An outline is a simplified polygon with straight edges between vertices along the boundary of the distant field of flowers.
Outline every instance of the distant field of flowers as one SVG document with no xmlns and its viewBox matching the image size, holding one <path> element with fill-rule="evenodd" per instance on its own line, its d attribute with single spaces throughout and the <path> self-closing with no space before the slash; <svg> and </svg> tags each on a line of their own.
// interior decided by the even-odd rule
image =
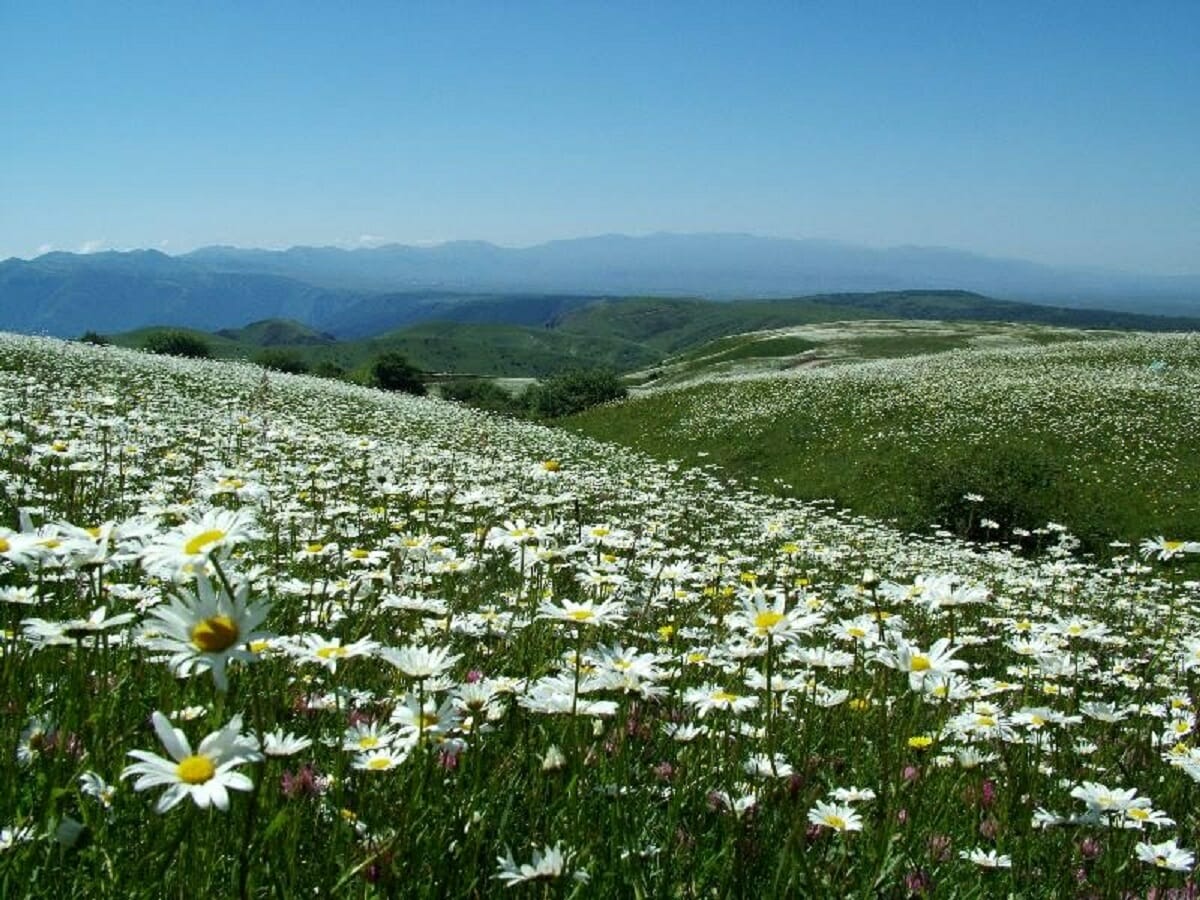
<svg viewBox="0 0 1200 900">
<path fill-rule="evenodd" d="M 45 340 L 0 336 L 0 697 L 0 896 L 174 897 L 357 896 L 797 897 L 1193 896 L 1200 799 L 1200 584 L 1189 577 L 1200 534 L 1145 534 L 1101 563 L 1083 561 L 1065 528 L 1043 527 L 1042 554 L 1017 556 L 995 544 L 917 538 L 832 509 L 744 490 L 713 475 L 531 424 L 492 418 L 454 406 L 225 363 L 187 362 Z M 1050 375 L 1013 399 L 1032 363 L 1021 352 L 915 361 L 906 380 L 884 366 L 754 385 L 740 411 L 697 410 L 689 428 L 738 428 L 753 443 L 757 410 L 821 406 L 821 383 L 850 378 L 866 414 L 881 415 L 918 389 L 974 397 L 983 411 L 1005 402 L 1034 424 L 1117 386 L 1103 424 L 1084 414 L 1056 423 L 1064 435 L 1116 428 L 1132 462 L 1163 479 L 1197 423 L 1196 340 L 1166 338 L 1046 349 L 1070 361 L 1071 379 Z M 914 443 L 991 426 L 982 418 L 905 424 Z"/>
<path fill-rule="evenodd" d="M 1153 529 L 1200 531 L 1200 349 L 1200 334 L 1110 337 L 1007 349 L 966 349 L 930 355 L 801 369 L 775 375 L 651 392 L 619 407 L 597 409 L 583 418 L 580 427 L 589 434 L 609 434 L 661 456 L 694 459 L 697 451 L 739 473 L 780 479 L 803 496 L 828 497 L 875 517 L 896 517 L 904 527 L 926 529 L 939 518 L 959 534 L 974 511 L 973 525 L 989 517 L 999 525 L 989 534 L 975 526 L 971 537 L 996 537 L 1058 520 L 1086 539 L 1093 550 L 1113 539 L 1131 540 Z M 968 509 L 958 502 L 966 493 L 983 494 L 991 509 Z"/>
</svg>

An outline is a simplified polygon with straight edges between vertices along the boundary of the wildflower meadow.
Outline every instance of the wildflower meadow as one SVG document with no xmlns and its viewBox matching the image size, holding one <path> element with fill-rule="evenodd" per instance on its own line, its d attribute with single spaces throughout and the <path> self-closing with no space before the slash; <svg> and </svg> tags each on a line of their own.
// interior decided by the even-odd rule
<svg viewBox="0 0 1200 900">
<path fill-rule="evenodd" d="M 1149 533 L 1085 556 L 1067 524 L 1042 523 L 1038 552 L 944 534 L 919 537 L 834 508 L 751 491 L 710 470 L 654 460 L 628 449 L 459 407 L 239 364 L 178 360 L 36 338 L 0 337 L 0 896 L 107 897 L 1092 897 L 1195 896 L 1195 854 L 1199 846 L 1200 534 Z M 1130 410 L 1131 453 L 1155 447 L 1154 425 Z M 1074 428 L 1086 427 L 1088 394 L 1073 384 Z M 731 423 L 715 404 L 697 428 Z M 1091 368 L 1104 369 L 1107 350 L 1083 348 Z M 1194 482 L 1194 470 L 1158 474 Z"/>
</svg>

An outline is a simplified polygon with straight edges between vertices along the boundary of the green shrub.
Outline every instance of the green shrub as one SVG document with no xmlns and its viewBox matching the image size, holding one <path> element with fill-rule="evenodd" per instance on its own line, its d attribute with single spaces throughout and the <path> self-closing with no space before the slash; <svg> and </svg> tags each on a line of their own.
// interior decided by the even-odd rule
<svg viewBox="0 0 1200 900">
<path fill-rule="evenodd" d="M 993 446 L 988 453 L 930 459 L 918 481 L 917 496 L 919 512 L 929 522 L 936 522 L 962 536 L 976 539 L 1009 535 L 1014 527 L 1033 529 L 1063 517 L 1065 509 L 1060 489 L 1063 474 L 1053 455 L 1042 448 L 1014 444 Z M 984 528 L 981 523 L 985 518 L 998 524 L 998 528 Z"/>
<path fill-rule="evenodd" d="M 198 336 L 182 331 L 158 331 L 147 337 L 143 344 L 143 349 L 157 354 L 200 359 L 211 358 L 213 354 L 209 344 Z"/>
<path fill-rule="evenodd" d="M 107 337 L 92 330 L 87 330 L 78 339 L 79 342 L 100 346 L 107 346 L 111 344 L 110 340 Z"/>
<path fill-rule="evenodd" d="M 345 367 L 334 361 L 330 360 L 322 360 L 313 367 L 312 374 L 318 377 L 332 379 L 342 379 L 346 377 L 347 373 Z"/>
<path fill-rule="evenodd" d="M 423 397 L 426 393 L 426 387 L 422 379 L 422 372 L 410 363 L 404 355 L 397 351 L 386 351 L 375 358 L 371 368 L 371 380 L 373 385 L 384 390 L 402 392 Z"/>
<path fill-rule="evenodd" d="M 530 388 L 526 395 L 526 401 L 531 412 L 536 416 L 546 418 L 555 418 L 574 414 L 596 405 L 626 397 L 627 390 L 617 375 L 610 370 L 593 369 L 573 371 L 550 377 Z"/>
<path fill-rule="evenodd" d="M 476 408 L 499 413 L 514 415 L 524 412 L 526 408 L 522 400 L 515 397 L 492 381 L 485 379 L 460 379 L 441 384 L 441 396 L 445 399 L 463 403 Z"/>
<path fill-rule="evenodd" d="M 307 362 L 294 351 L 276 348 L 272 348 L 263 351 L 256 355 L 253 361 L 257 364 L 271 370 L 293 374 L 305 374 L 310 370 Z"/>
</svg>

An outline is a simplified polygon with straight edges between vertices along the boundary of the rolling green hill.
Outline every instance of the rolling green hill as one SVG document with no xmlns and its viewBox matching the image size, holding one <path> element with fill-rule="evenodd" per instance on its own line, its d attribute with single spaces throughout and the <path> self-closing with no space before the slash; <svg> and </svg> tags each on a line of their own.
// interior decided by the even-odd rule
<svg viewBox="0 0 1200 900">
<path fill-rule="evenodd" d="M 332 335 L 318 331 L 298 321 L 286 319 L 268 319 L 252 323 L 240 329 L 222 329 L 215 334 L 239 343 L 263 347 L 306 346 L 324 346 L 336 343 L 338 339 Z"/>
<path fill-rule="evenodd" d="M 1193 330 L 1200 326 L 1200 320 L 1168 318 L 1098 310 L 1083 310 L 1048 307 L 998 300 L 967 291 L 897 291 L 860 294 L 829 294 L 787 299 L 743 300 L 718 303 L 702 300 L 648 298 L 640 299 L 600 300 L 564 314 L 552 323 L 555 328 L 576 333 L 615 336 L 644 343 L 671 354 L 727 335 L 821 322 L 873 319 L 904 319 L 978 322 L 983 321 L 1038 323 L 1079 328 L 1133 329 L 1150 331 Z"/>
<path fill-rule="evenodd" d="M 966 291 L 904 291 L 783 299 L 718 302 L 694 299 L 633 298 L 497 297 L 447 295 L 424 299 L 403 298 L 406 311 L 445 309 L 451 320 L 416 321 L 383 333 L 343 341 L 294 319 L 266 319 L 238 329 L 224 329 L 208 337 L 215 356 L 260 359 L 266 347 L 308 367 L 362 374 L 379 352 L 396 349 L 425 371 L 495 377 L 540 377 L 577 368 L 603 367 L 626 373 L 644 370 L 633 382 L 649 380 L 669 357 L 691 353 L 688 359 L 670 361 L 666 367 L 673 379 L 700 375 L 717 364 L 739 370 L 741 360 L 766 358 L 766 368 L 782 368 L 807 359 L 807 337 L 782 331 L 827 323 L 892 319 L 972 322 L 1048 323 L 1061 326 L 1160 329 L 1197 327 L 1200 322 L 1101 311 L 1061 309 L 995 300 Z M 925 335 L 923 348 L 897 342 L 893 331 L 860 339 L 875 342 L 850 354 L 870 358 L 965 346 L 968 338 L 956 334 Z M 113 341 L 124 346 L 141 347 L 150 331 L 142 329 L 116 336 Z M 372 308 L 371 315 L 356 325 L 385 321 L 383 309 Z M 764 346 L 762 331 L 768 334 L 776 343 Z"/>
<path fill-rule="evenodd" d="M 329 363 L 347 372 L 363 374 L 375 356 L 390 349 L 401 352 L 417 367 L 428 372 L 451 372 L 493 377 L 540 377 L 575 368 L 607 367 L 620 372 L 656 364 L 664 355 L 649 346 L 613 337 L 585 335 L 524 326 L 462 323 L 424 323 L 364 340 L 336 341 L 293 322 L 270 320 L 239 329 L 211 333 L 179 328 L 146 328 L 113 336 L 109 339 L 118 346 L 141 349 L 154 332 L 181 331 L 207 342 L 216 358 L 257 359 L 266 348 L 284 352 L 312 368 Z"/>
<path fill-rule="evenodd" d="M 1156 534 L 1200 534 L 1200 488 L 1179 474 L 1200 469 L 1200 344 L 1195 335 L 1093 334 L 1088 339 L 1064 340 L 1068 332 L 1051 330 L 1021 346 L 988 346 L 987 335 L 964 348 L 911 357 L 855 361 L 850 351 L 786 373 L 729 380 L 716 364 L 704 379 L 679 388 L 646 391 L 622 403 L 597 408 L 565 421 L 566 427 L 596 438 L 619 442 L 662 458 L 714 464 L 755 485 L 805 499 L 828 498 L 863 515 L 890 520 L 907 529 L 926 530 L 935 524 L 976 537 L 1012 537 L 1012 528 L 1034 529 L 1059 521 L 1097 550 L 1113 540 Z M 870 351 L 880 323 L 866 323 L 859 334 L 848 324 L 839 346 Z M 964 499 L 968 493 L 985 497 L 978 506 Z M 981 528 L 983 518 L 996 522 L 994 529 Z"/>
</svg>

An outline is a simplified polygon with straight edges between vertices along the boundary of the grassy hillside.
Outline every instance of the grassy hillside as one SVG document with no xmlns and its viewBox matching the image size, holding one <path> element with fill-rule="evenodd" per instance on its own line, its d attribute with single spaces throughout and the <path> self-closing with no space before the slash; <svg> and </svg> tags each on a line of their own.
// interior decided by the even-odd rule
<svg viewBox="0 0 1200 900">
<path fill-rule="evenodd" d="M 285 319 L 270 319 L 252 323 L 240 329 L 223 329 L 216 332 L 217 335 L 242 344 L 265 347 L 326 346 L 337 342 L 337 338 L 327 333 L 320 332 L 298 321 Z"/>
<path fill-rule="evenodd" d="M 569 369 L 604 366 L 621 372 L 656 363 L 662 357 L 650 347 L 617 337 L 574 334 L 539 328 L 503 325 L 447 323 L 425 323 L 354 344 L 355 352 L 368 357 L 381 349 L 398 349 L 425 371 L 462 372 L 492 376 L 541 376 Z"/>
<path fill-rule="evenodd" d="M 1126 333 L 1117 331 L 1089 331 L 1032 324 L 964 321 L 951 322 L 922 320 L 868 319 L 853 321 L 827 322 L 730 335 L 678 353 L 649 369 L 629 375 L 628 380 L 646 390 L 720 379 L 738 379 L 798 368 L 868 360 L 907 357 L 969 348 L 990 349 L 1045 345 L 1065 341 L 1108 340 Z"/>
<path fill-rule="evenodd" d="M 104 337 L 117 347 L 132 349 L 141 349 L 152 337 L 168 332 L 179 332 L 190 336 L 208 345 L 214 357 L 221 359 L 247 359 L 260 349 L 260 345 L 244 341 L 222 334 L 183 327 L 167 326 L 151 326 Z"/>
<path fill-rule="evenodd" d="M 613 336 L 641 342 L 668 353 L 675 353 L 724 336 L 822 322 L 888 318 L 897 319 L 979 322 L 1037 323 L 1064 327 L 1138 329 L 1158 331 L 1196 329 L 1200 320 L 1164 318 L 1103 311 L 1063 309 L 998 300 L 966 291 L 901 291 L 860 294 L 832 294 L 781 300 L 745 300 L 717 303 L 701 300 L 640 299 L 599 301 L 565 314 L 554 322 L 555 328 L 576 333 Z"/>
<path fill-rule="evenodd" d="M 1040 558 L 917 535 L 564 432 L 326 380 L 282 375 L 264 382 L 259 369 L 0 334 L 0 611 L 5 615 L 0 677 L 0 897 L 121 900 L 228 897 L 472 898 L 967 897 L 1184 896 L 1190 876 L 1182 863 L 1200 835 L 1194 724 L 1200 588 L 1179 561 L 1200 548 L 1153 542 L 1097 564 L 1074 555 L 1064 535 Z M 754 451 L 778 420 L 792 423 L 795 456 L 813 458 L 859 417 L 876 458 L 903 444 L 931 463 L 955 446 L 973 471 L 1020 435 L 1059 435 L 1063 472 L 1074 472 L 1070 444 L 1095 444 L 1167 491 L 1194 491 L 1195 458 L 1179 454 L 1195 433 L 1197 340 L 1139 338 L 826 368 L 820 379 L 756 382 L 757 394 L 661 392 L 688 412 L 653 424 Z M 868 470 L 868 453 L 843 447 L 861 492 L 892 489 L 889 469 Z"/>
<path fill-rule="evenodd" d="M 928 356 L 801 368 L 776 377 L 711 381 L 682 388 L 647 392 L 622 404 L 595 409 L 570 421 L 569 427 L 593 437 L 615 440 L 659 456 L 718 464 L 737 477 L 801 498 L 827 498 L 865 515 L 896 521 L 901 527 L 925 530 L 935 524 L 979 538 L 1009 537 L 1014 526 L 1029 529 L 1062 522 L 1096 550 L 1112 539 L 1130 540 L 1149 533 L 1200 534 L 1200 486 L 1191 475 L 1200 467 L 1200 336 L 1126 336 L 1009 349 L 959 349 Z M 862 334 L 857 343 L 864 352 L 878 352 L 879 337 Z M 983 503 L 963 501 L 966 494 L 983 495 Z M 984 518 L 996 521 L 995 528 L 982 528 Z"/>
<path fill-rule="evenodd" d="M 631 300 L 603 300 L 567 314 L 554 322 L 554 327 L 565 332 L 596 337 L 615 337 L 642 343 L 666 353 L 674 353 L 730 334 L 816 322 L 869 317 L 869 313 L 848 312 L 837 306 L 806 301 L 744 301 L 717 303 L 703 300 L 635 299 Z"/>
<path fill-rule="evenodd" d="M 328 334 L 292 320 L 273 319 L 219 332 L 212 342 L 216 356 L 254 359 L 268 346 L 312 367 L 327 366 L 362 375 L 374 356 L 385 350 L 398 350 L 425 371 L 460 373 L 491 377 L 539 377 L 575 368 L 606 367 L 623 373 L 657 366 L 670 355 L 689 354 L 687 366 L 672 365 L 673 378 L 698 373 L 720 362 L 728 369 L 743 358 L 775 360 L 765 366 L 779 368 L 798 360 L 810 339 L 789 329 L 835 322 L 869 321 L 884 315 L 912 321 L 940 320 L 974 323 L 986 334 L 985 319 L 1013 323 L 1106 324 L 1126 328 L 1135 323 L 1161 328 L 1171 320 L 1083 310 L 1063 310 L 999 301 L 962 291 L 907 291 L 870 294 L 825 295 L 809 298 L 723 302 L 680 299 L 599 299 L 561 296 L 403 295 L 372 298 L 363 311 L 365 318 L 341 324 L 353 332 L 369 323 L 444 314 L 448 320 L 414 322 L 382 334 L 334 342 Z M 892 335 L 864 336 L 855 354 L 869 358 L 967 346 L 971 332 L 928 334 L 924 349 L 912 344 L 912 337 L 897 345 Z M 776 330 L 775 346 L 747 345 L 742 334 Z M 115 337 L 121 346 L 140 346 L 148 335 L 145 329 Z M 704 345 L 727 338 L 730 344 Z"/>
<path fill-rule="evenodd" d="M 657 363 L 663 355 L 651 347 L 613 337 L 584 335 L 524 326 L 458 323 L 423 323 L 372 338 L 352 341 L 336 341 L 297 323 L 271 319 L 241 329 L 210 333 L 174 328 L 147 328 L 110 337 L 115 345 L 135 349 L 143 347 L 151 335 L 164 331 L 182 331 L 208 343 L 215 357 L 254 360 L 267 348 L 289 353 L 312 369 L 329 362 L 348 372 L 363 374 L 377 354 L 391 350 L 402 352 L 412 363 L 426 372 L 452 372 L 494 377 L 539 377 L 576 368 L 605 367 L 624 372 Z"/>
</svg>

